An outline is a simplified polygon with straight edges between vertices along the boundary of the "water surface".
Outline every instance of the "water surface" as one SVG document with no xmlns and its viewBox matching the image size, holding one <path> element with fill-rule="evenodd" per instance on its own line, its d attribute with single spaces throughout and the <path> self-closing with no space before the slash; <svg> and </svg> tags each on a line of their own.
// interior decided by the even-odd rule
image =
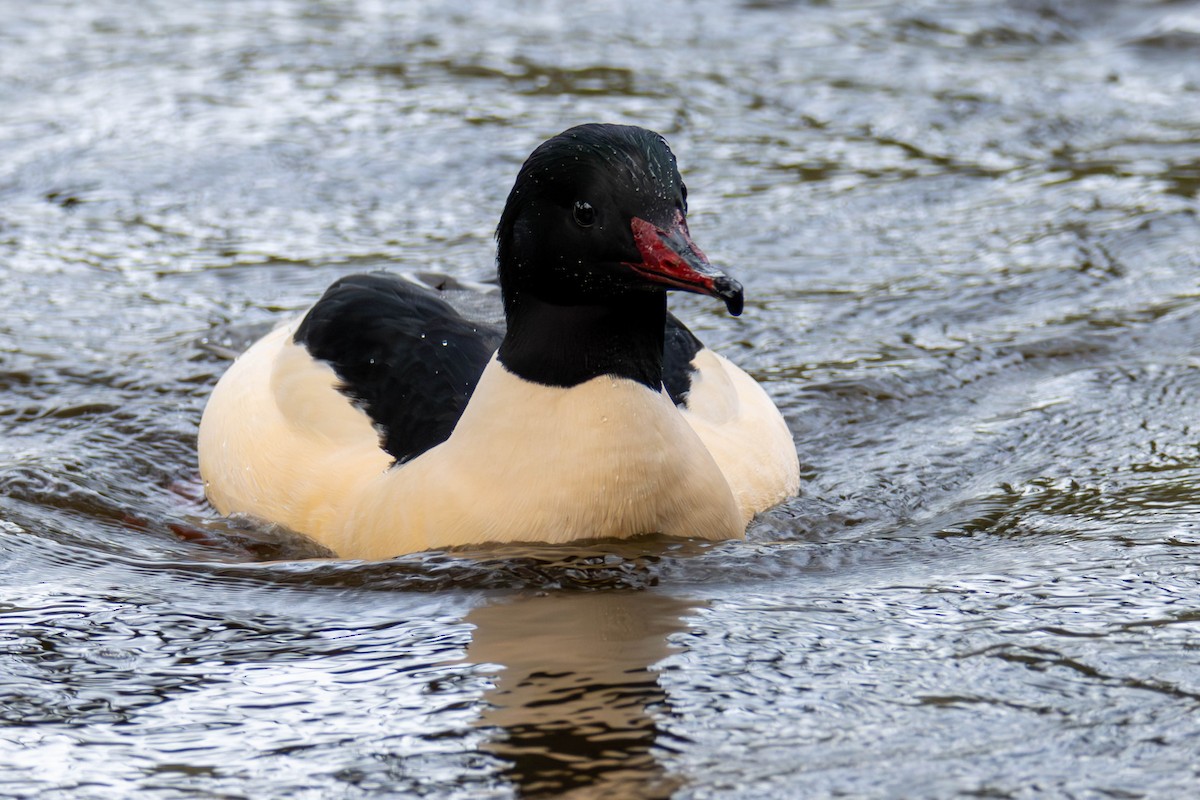
<svg viewBox="0 0 1200 800">
<path fill-rule="evenodd" d="M 0 795 L 18 797 L 875 797 L 1182 797 L 1200 781 L 1200 356 L 1200 5 L 1190 2 L 687 2 L 590 4 L 244 1 L 0 4 Z M 700 298 L 676 297 L 673 307 L 703 338 L 763 381 L 792 426 L 804 473 L 802 495 L 753 523 L 746 541 L 712 545 L 659 541 L 571 548 L 495 548 L 417 555 L 378 564 L 321 561 L 289 535 L 220 519 L 201 499 L 193 448 L 203 402 L 232 351 L 305 307 L 337 276 L 375 267 L 485 281 L 492 273 L 492 230 L 520 161 L 543 138 L 590 119 L 641 124 L 669 137 L 687 178 L 696 242 L 747 284 L 748 312 L 736 321 Z"/>
</svg>

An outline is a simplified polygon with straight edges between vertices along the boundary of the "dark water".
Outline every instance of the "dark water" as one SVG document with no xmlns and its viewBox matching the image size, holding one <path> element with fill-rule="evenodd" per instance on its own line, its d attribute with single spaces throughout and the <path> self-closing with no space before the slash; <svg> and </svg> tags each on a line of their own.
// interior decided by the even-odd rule
<svg viewBox="0 0 1200 800">
<path fill-rule="evenodd" d="M 466 3 L 265 1 L 0 3 L 0 795 L 16 797 L 790 797 L 1188 797 L 1200 780 L 1200 7 L 1192 2 L 860 2 Z M 193 448 L 201 407 L 230 350 L 306 305 L 336 276 L 375 266 L 485 280 L 492 266 L 491 231 L 521 159 L 544 137 L 588 119 L 639 123 L 669 136 L 691 189 L 692 231 L 702 248 L 745 280 L 750 306 L 738 321 L 699 299 L 677 298 L 675 307 L 710 343 L 763 379 L 791 423 L 805 474 L 802 496 L 753 524 L 747 541 L 710 546 L 652 541 L 623 546 L 424 554 L 376 565 L 305 560 L 294 538 L 221 520 L 199 500 Z"/>
</svg>

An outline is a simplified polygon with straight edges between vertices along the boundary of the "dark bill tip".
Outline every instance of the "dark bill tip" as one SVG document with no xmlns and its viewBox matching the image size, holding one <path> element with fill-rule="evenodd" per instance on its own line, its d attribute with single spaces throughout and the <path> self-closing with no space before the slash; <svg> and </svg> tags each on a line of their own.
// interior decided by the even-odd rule
<svg viewBox="0 0 1200 800">
<path fill-rule="evenodd" d="M 744 308 L 744 293 L 742 285 L 735 279 L 723 275 L 713 280 L 713 294 L 724 300 L 728 313 L 735 317 L 740 315 Z"/>
</svg>

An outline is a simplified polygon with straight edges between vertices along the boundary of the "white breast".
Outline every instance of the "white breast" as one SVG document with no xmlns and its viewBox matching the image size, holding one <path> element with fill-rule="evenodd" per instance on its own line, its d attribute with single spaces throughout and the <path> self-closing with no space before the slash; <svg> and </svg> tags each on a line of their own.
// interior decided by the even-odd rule
<svg viewBox="0 0 1200 800">
<path fill-rule="evenodd" d="M 402 541 L 404 551 L 483 541 L 536 541 L 552 543 L 599 537 L 625 537 L 652 532 L 712 539 L 740 537 L 745 527 L 732 494 L 716 462 L 667 397 L 635 382 L 603 376 L 571 388 L 540 386 L 512 375 L 493 357 L 453 434 L 445 443 L 364 486 L 339 537 L 338 551 L 375 552 L 385 538 Z"/>
</svg>

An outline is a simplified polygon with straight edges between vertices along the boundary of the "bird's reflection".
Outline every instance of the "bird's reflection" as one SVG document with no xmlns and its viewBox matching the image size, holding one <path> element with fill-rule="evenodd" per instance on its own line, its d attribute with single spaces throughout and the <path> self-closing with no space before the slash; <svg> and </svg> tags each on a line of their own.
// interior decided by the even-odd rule
<svg viewBox="0 0 1200 800">
<path fill-rule="evenodd" d="M 652 667 L 673 651 L 666 637 L 684 627 L 682 619 L 695 605 L 651 592 L 563 592 L 515 599 L 474 609 L 466 619 L 477 627 L 467 655 L 472 662 L 502 665 L 495 688 L 485 698 L 488 706 L 477 723 L 490 731 L 487 749 L 507 764 L 505 772 L 523 797 L 667 797 L 680 786 L 655 757 L 661 746 L 654 718 L 667 701 Z"/>
</svg>

